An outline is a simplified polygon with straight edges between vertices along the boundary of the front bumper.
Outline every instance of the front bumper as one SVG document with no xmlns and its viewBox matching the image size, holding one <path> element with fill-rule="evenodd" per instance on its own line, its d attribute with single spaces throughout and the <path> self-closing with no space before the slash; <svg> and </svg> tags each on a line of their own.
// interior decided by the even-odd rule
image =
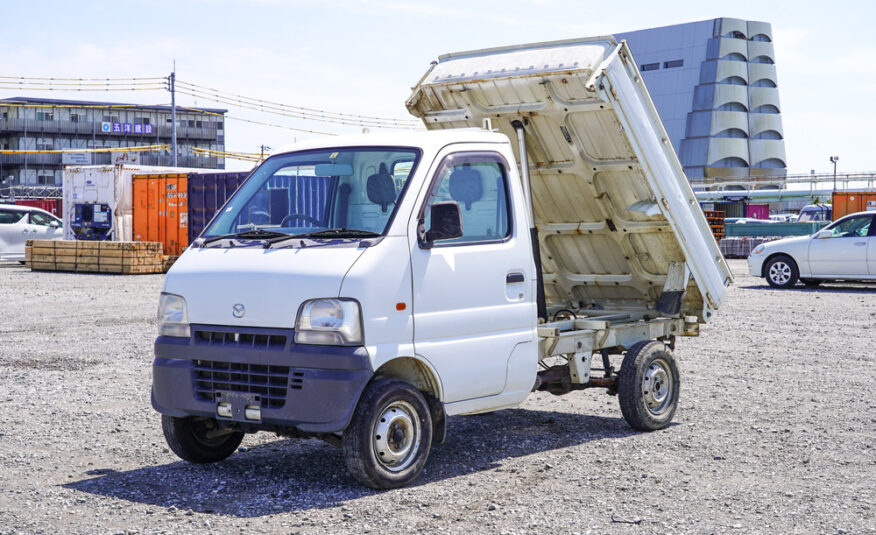
<svg viewBox="0 0 876 535">
<path fill-rule="evenodd" d="M 364 347 L 313 346 L 294 344 L 294 331 L 285 329 L 245 328 L 207 325 L 191 325 L 192 336 L 185 338 L 158 336 L 154 346 L 155 358 L 153 367 L 152 405 L 159 413 L 177 417 L 196 416 L 217 417 L 217 401 L 224 396 L 247 396 L 257 400 L 261 407 L 260 421 L 245 421 L 251 428 L 272 429 L 279 427 L 294 427 L 304 432 L 327 433 L 342 431 L 348 424 L 362 391 L 372 375 L 370 360 Z"/>
<path fill-rule="evenodd" d="M 757 277 L 762 277 L 763 273 L 762 269 L 763 267 L 763 263 L 767 255 L 761 254 L 757 255 L 751 254 L 748 257 L 747 261 L 750 275 Z"/>
</svg>

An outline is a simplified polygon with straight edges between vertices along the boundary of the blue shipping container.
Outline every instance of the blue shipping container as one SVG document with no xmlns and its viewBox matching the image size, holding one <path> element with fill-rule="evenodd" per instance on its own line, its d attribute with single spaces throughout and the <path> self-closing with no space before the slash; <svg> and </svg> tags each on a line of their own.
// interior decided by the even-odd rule
<svg viewBox="0 0 876 535">
<path fill-rule="evenodd" d="M 214 173 L 190 173 L 188 177 L 189 237 L 189 243 L 193 242 L 225 202 L 237 189 L 249 174 L 249 172 L 218 172 Z"/>
</svg>

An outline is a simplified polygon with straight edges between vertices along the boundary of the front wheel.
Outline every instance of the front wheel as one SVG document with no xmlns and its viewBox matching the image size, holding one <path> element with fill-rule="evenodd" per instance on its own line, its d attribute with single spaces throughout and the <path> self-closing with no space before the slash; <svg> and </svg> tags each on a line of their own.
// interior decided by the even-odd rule
<svg viewBox="0 0 876 535">
<path fill-rule="evenodd" d="M 235 451 L 243 439 L 244 433 L 237 431 L 220 430 L 215 419 L 199 417 L 180 418 L 162 415 L 162 426 L 166 441 L 171 450 L 182 459 L 190 462 L 202 464 L 217 462 L 225 459 Z"/>
<path fill-rule="evenodd" d="M 793 259 L 784 255 L 779 255 L 768 261 L 765 267 L 765 277 L 769 285 L 774 288 L 785 289 L 793 287 L 797 282 L 799 275 L 798 267 Z"/>
<path fill-rule="evenodd" d="M 656 341 L 643 341 L 635 344 L 628 350 L 622 362 L 618 380 L 618 394 L 621 411 L 628 424 L 635 429 L 643 431 L 659 430 L 669 425 L 677 408 L 680 384 L 678 367 L 675 357 L 663 343 Z"/>
<path fill-rule="evenodd" d="M 350 424 L 344 432 L 342 442 L 344 459 L 350 474 L 361 484 L 376 489 L 385 489 L 402 487 L 414 480 L 421 472 L 427 460 L 432 440 L 432 422 L 428 404 L 422 393 L 409 383 L 396 378 L 380 378 L 369 384 L 359 401 Z"/>
</svg>

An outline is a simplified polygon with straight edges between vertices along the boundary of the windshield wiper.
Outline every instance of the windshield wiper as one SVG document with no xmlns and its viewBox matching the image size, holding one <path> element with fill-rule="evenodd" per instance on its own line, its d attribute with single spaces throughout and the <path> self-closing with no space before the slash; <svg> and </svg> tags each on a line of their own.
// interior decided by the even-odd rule
<svg viewBox="0 0 876 535">
<path fill-rule="evenodd" d="M 241 232 L 205 238 L 201 245 L 204 246 L 210 243 L 226 239 L 265 239 L 265 240 L 290 237 L 289 235 L 284 233 L 261 229 L 251 229 Z"/>
<path fill-rule="evenodd" d="M 269 248 L 274 244 L 294 239 L 313 238 L 367 238 L 378 237 L 381 235 L 375 232 L 361 229 L 337 228 L 330 228 L 311 232 L 292 235 L 286 235 L 281 237 L 277 237 L 266 240 L 265 248 Z"/>
</svg>

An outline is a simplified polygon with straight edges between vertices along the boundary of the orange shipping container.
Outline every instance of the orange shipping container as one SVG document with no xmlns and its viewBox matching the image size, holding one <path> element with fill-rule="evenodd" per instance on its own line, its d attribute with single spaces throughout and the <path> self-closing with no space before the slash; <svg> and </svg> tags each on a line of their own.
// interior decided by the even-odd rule
<svg viewBox="0 0 876 535">
<path fill-rule="evenodd" d="M 148 175 L 133 175 L 133 237 L 135 241 L 145 241 L 162 242 L 165 255 L 180 255 L 183 247 L 188 246 L 187 174 L 146 174 Z"/>
<path fill-rule="evenodd" d="M 834 192 L 832 203 L 832 218 L 834 221 L 846 215 L 857 212 L 866 211 L 876 211 L 876 192 Z"/>
</svg>

